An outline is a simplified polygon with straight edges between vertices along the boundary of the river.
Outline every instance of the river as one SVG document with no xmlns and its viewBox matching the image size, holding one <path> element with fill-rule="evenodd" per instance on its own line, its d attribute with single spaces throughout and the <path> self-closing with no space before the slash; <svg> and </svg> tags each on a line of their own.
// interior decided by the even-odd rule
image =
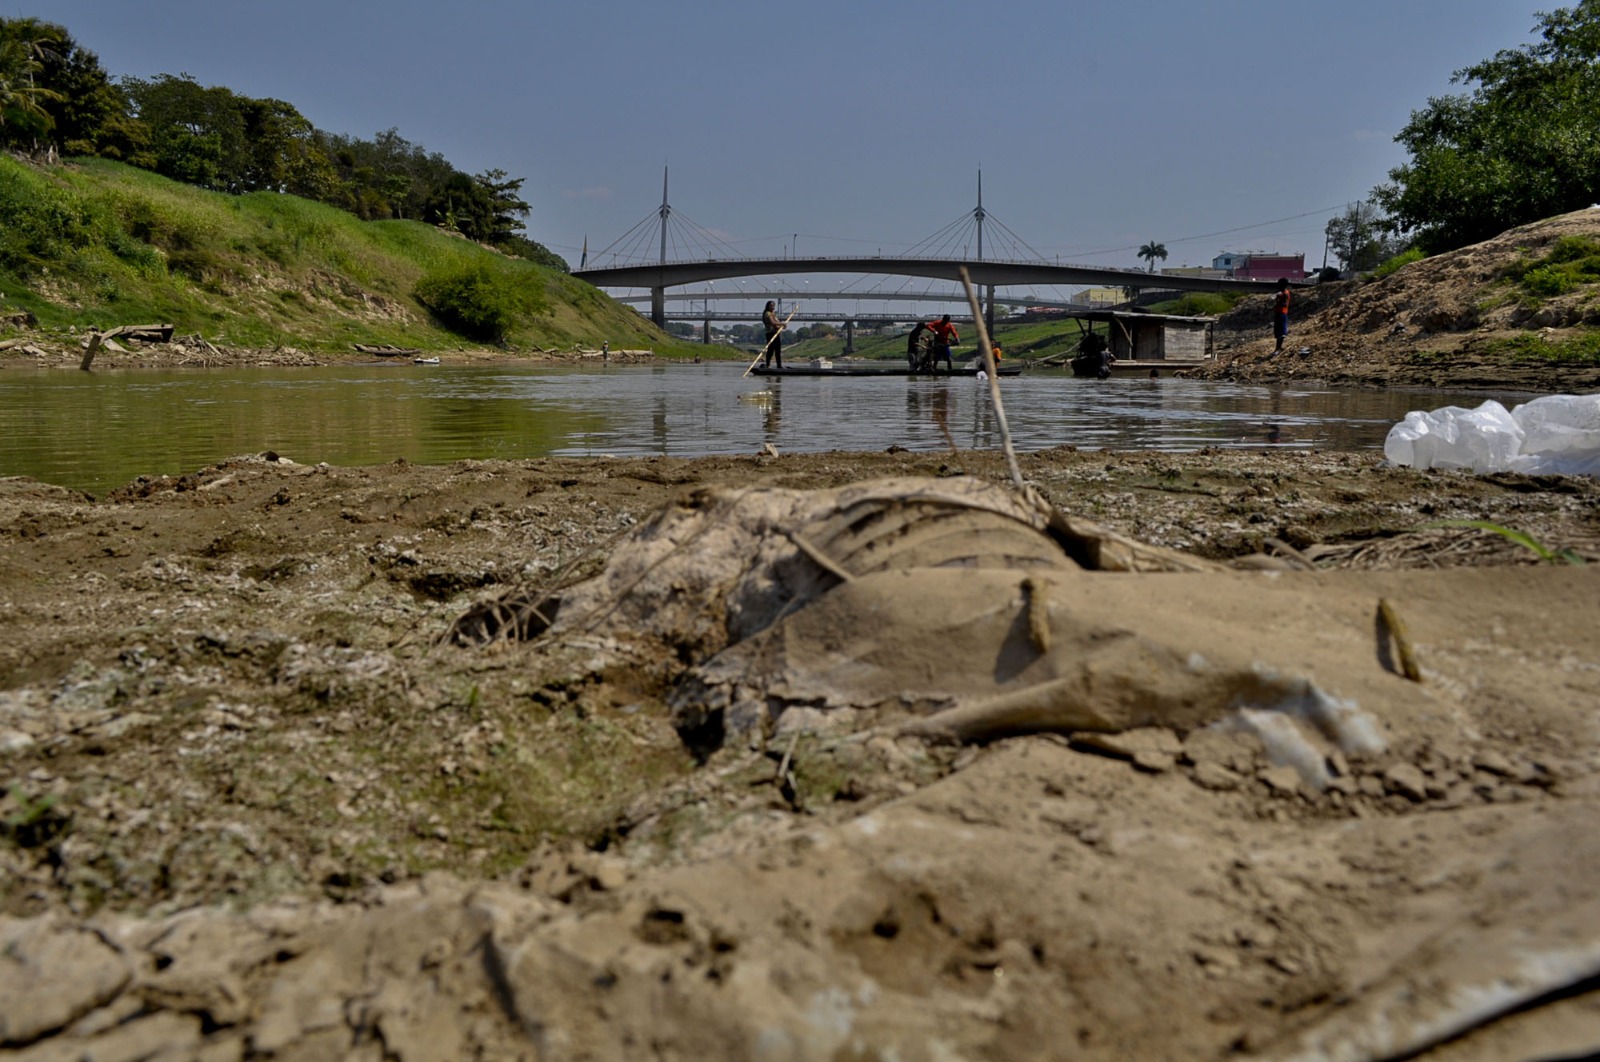
<svg viewBox="0 0 1600 1062">
<path fill-rule="evenodd" d="M 272 450 L 297 462 L 342 465 L 575 455 L 665 455 L 752 454 L 770 443 L 778 452 L 998 447 L 999 435 L 985 384 L 970 378 L 744 378 L 742 365 L 720 363 L 569 367 L 505 365 L 459 367 L 374 363 L 310 368 L 0 372 L 0 472 L 99 493 L 144 474 L 182 474 L 236 455 Z M 1478 404 L 1490 396 L 1510 404 L 1530 396 L 1436 391 L 1335 390 L 1309 386 L 1268 387 L 1174 379 L 1079 380 L 1062 371 L 1031 372 L 1002 381 L 1003 400 L 1017 449 L 1024 451 L 1069 444 L 1085 448 L 1188 450 L 1206 447 L 1380 449 L 1389 428 L 1409 410 Z"/>
</svg>

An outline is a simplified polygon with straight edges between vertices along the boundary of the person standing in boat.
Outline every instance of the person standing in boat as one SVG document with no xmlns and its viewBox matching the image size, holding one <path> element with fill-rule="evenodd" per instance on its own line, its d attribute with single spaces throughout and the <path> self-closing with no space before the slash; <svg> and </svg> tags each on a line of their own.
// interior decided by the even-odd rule
<svg viewBox="0 0 1600 1062">
<path fill-rule="evenodd" d="M 945 314 L 937 321 L 927 326 L 934 334 L 933 362 L 935 365 L 941 356 L 945 362 L 948 372 L 953 371 L 951 348 L 954 344 L 959 343 L 959 334 L 949 315 Z"/>
<path fill-rule="evenodd" d="M 761 367 L 765 369 L 775 362 L 777 368 L 782 369 L 781 353 L 783 325 L 778 317 L 774 301 L 769 300 L 766 304 L 762 317 L 767 342 L 762 355 Z"/>
</svg>

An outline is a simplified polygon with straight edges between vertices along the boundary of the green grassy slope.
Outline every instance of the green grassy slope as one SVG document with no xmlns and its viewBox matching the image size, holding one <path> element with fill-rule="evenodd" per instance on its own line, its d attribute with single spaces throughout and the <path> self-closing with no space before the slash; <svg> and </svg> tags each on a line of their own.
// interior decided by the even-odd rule
<svg viewBox="0 0 1600 1062">
<path fill-rule="evenodd" d="M 634 311 L 580 280 L 520 259 L 510 258 L 424 224 L 407 221 L 365 222 L 334 208 L 291 196 L 266 193 L 232 196 L 202 190 L 107 160 L 82 160 L 44 170 L 0 156 L 0 307 L 31 311 L 46 329 L 168 322 L 217 342 L 258 347 L 286 345 L 315 350 L 347 349 L 351 343 L 387 343 L 438 350 L 483 345 L 450 331 L 418 302 L 413 291 L 424 274 L 482 262 L 494 275 L 535 291 L 544 308 L 509 327 L 505 339 L 508 349 L 594 347 L 608 340 L 613 349 L 649 348 L 668 355 L 701 354 L 701 348 L 668 336 Z"/>
</svg>

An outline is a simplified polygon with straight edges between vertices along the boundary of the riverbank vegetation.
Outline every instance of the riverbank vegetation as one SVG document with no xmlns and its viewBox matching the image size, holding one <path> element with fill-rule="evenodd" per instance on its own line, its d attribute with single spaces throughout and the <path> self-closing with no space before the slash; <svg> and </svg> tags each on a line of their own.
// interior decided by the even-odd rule
<svg viewBox="0 0 1600 1062">
<path fill-rule="evenodd" d="M 114 161 L 90 158 L 48 168 L 0 156 L 0 308 L 32 315 L 44 329 L 87 329 L 158 320 L 218 342 L 250 347 L 290 346 L 329 350 L 367 343 L 438 349 L 491 341 L 511 350 L 601 345 L 683 351 L 648 320 L 560 270 L 489 248 L 418 220 L 365 221 L 335 207 L 276 192 L 228 194 L 193 187 Z"/>
<path fill-rule="evenodd" d="M 291 194 L 341 209 L 365 220 L 408 219 L 437 225 L 551 268 L 566 270 L 566 262 L 523 233 L 529 205 L 519 197 L 523 181 L 497 168 L 472 176 L 390 128 L 367 139 L 318 129 L 287 100 L 251 98 L 222 86 L 203 86 L 186 74 L 115 78 L 102 68 L 96 55 L 78 45 L 66 27 L 36 18 L 0 18 L 0 148 L 53 160 L 59 156 L 96 157 L 117 160 L 199 188 L 233 194 L 268 191 Z"/>
<path fill-rule="evenodd" d="M 1399 231 L 1409 232 L 1428 253 L 1462 247 L 1494 236 L 1508 228 L 1569 212 L 1600 201 L 1600 136 L 1596 132 L 1600 108 L 1600 79 L 1594 75 L 1600 58 L 1600 0 L 1583 0 L 1574 6 L 1536 15 L 1539 42 L 1497 52 L 1494 56 L 1457 71 L 1453 79 L 1469 91 L 1430 99 L 1395 137 L 1409 153 L 1409 162 L 1389 172 L 1390 181 L 1374 189 L 1373 197 Z"/>
</svg>

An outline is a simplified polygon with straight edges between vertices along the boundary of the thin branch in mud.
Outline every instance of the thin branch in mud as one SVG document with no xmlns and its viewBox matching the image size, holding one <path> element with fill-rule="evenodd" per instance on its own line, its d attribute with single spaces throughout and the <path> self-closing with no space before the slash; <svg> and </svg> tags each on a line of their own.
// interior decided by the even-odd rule
<svg viewBox="0 0 1600 1062">
<path fill-rule="evenodd" d="M 1001 397 L 997 367 L 994 360 L 991 340 L 988 334 L 978 300 L 967 270 L 964 265 L 960 271 L 960 276 L 975 322 L 982 354 L 988 377 L 988 387 L 1001 435 L 1003 448 L 1014 487 L 1021 493 L 1027 490 L 1014 448 Z"/>
<path fill-rule="evenodd" d="M 1275 537 L 1268 537 L 1264 539 L 1264 544 L 1271 548 L 1275 553 L 1289 560 L 1298 566 L 1306 570 L 1316 570 L 1316 566 L 1304 553 L 1287 543 Z"/>
<path fill-rule="evenodd" d="M 1385 597 L 1378 600 L 1378 614 L 1384 633 L 1392 640 L 1395 647 L 1401 673 L 1408 679 L 1414 682 L 1422 682 L 1422 674 L 1406 629 L 1392 605 Z"/>
<path fill-rule="evenodd" d="M 797 532 L 785 529 L 783 533 L 799 550 L 820 567 L 846 583 L 854 581 L 854 576 L 831 559 L 824 553 Z"/>
<path fill-rule="evenodd" d="M 1028 576 L 1023 582 L 1022 587 L 1026 600 L 1027 620 L 1030 640 L 1037 652 L 1043 654 L 1048 653 L 1051 642 L 1051 632 L 1048 608 L 1048 583 Z"/>
</svg>

